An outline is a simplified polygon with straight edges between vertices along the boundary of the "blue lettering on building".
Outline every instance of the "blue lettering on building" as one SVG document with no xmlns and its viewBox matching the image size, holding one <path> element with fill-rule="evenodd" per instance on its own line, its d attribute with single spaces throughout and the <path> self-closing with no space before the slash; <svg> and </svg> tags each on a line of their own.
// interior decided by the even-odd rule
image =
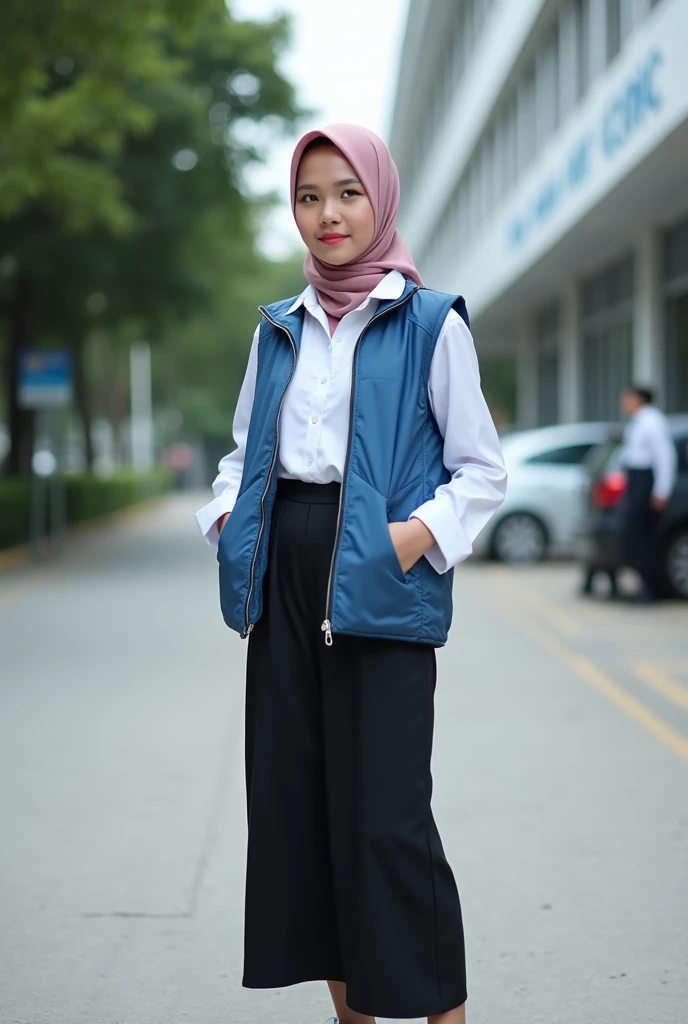
<svg viewBox="0 0 688 1024">
<path fill-rule="evenodd" d="M 663 55 L 655 48 L 634 75 L 610 101 L 604 110 L 598 131 L 591 131 L 579 139 L 569 154 L 562 169 L 552 175 L 541 185 L 534 198 L 521 216 L 514 218 L 508 228 L 508 240 L 511 248 L 516 248 L 523 244 L 533 230 L 550 219 L 566 197 L 580 188 L 593 172 L 595 153 L 598 148 L 603 158 L 612 160 L 649 116 L 661 108 L 662 99 L 656 81 L 657 73 L 663 62 Z"/>
<path fill-rule="evenodd" d="M 605 156 L 609 157 L 615 154 L 642 123 L 648 114 L 658 110 L 661 105 L 661 97 L 657 91 L 655 79 L 657 69 L 662 62 L 662 54 L 654 50 L 647 62 L 627 84 L 623 92 L 612 100 L 604 114 L 602 130 L 602 145 Z"/>
</svg>

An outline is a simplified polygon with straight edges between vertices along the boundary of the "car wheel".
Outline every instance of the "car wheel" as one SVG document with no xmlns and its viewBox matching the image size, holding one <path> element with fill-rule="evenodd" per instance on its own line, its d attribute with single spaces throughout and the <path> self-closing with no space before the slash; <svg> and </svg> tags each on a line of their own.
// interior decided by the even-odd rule
<svg viewBox="0 0 688 1024">
<path fill-rule="evenodd" d="M 547 552 L 547 536 L 545 528 L 539 519 L 528 513 L 512 513 L 499 522 L 494 531 L 492 541 L 492 556 L 508 564 L 536 563 L 544 559 Z"/>
<path fill-rule="evenodd" d="M 681 528 L 670 537 L 663 550 L 662 567 L 662 573 L 668 589 L 671 595 L 688 599 L 688 525 Z"/>
</svg>

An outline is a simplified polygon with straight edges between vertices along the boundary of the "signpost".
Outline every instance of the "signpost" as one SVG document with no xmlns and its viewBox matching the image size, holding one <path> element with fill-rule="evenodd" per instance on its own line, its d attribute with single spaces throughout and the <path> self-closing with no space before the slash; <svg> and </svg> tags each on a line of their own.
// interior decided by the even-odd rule
<svg viewBox="0 0 688 1024">
<path fill-rule="evenodd" d="M 38 410 L 59 408 L 68 405 L 71 399 L 72 385 L 72 370 L 71 355 L 66 352 L 50 350 L 27 350 L 20 354 L 18 389 L 18 403 L 22 408 Z"/>
<path fill-rule="evenodd" d="M 42 539 L 49 534 L 57 546 L 63 532 L 65 521 L 65 494 L 60 462 L 61 458 L 60 410 L 71 403 L 73 377 L 71 355 L 67 352 L 51 350 L 25 350 L 20 356 L 17 386 L 18 403 L 22 408 L 35 410 L 37 417 L 36 437 L 44 435 L 48 438 L 49 450 L 35 452 L 32 461 L 33 474 L 32 485 L 30 539 L 34 555 L 39 552 Z"/>
</svg>

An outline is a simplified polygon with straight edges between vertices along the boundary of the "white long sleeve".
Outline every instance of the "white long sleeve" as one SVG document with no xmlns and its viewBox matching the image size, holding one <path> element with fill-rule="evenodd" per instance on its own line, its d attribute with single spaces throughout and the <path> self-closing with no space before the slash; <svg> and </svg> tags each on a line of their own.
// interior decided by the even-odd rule
<svg viewBox="0 0 688 1024">
<path fill-rule="evenodd" d="M 664 500 L 669 498 L 674 488 L 677 472 L 677 452 L 671 436 L 666 418 L 660 413 L 656 421 L 657 425 L 651 434 L 650 441 L 654 478 L 653 495 Z"/>
<path fill-rule="evenodd" d="M 668 498 L 674 487 L 677 471 L 677 455 L 675 446 L 671 436 L 666 418 L 660 410 L 649 404 L 638 409 L 628 422 L 625 433 L 622 460 L 624 466 L 628 468 L 651 469 L 654 475 L 653 494 L 661 498 Z"/>
<path fill-rule="evenodd" d="M 219 472 L 212 486 L 215 498 L 203 507 L 195 516 L 200 530 L 210 544 L 216 546 L 219 539 L 217 522 L 221 516 L 232 511 L 239 491 L 243 470 L 247 438 L 256 385 L 259 329 L 256 327 L 248 359 L 247 367 L 238 399 L 233 422 L 233 436 L 236 446 L 235 450 L 222 458 L 219 464 Z"/>
<path fill-rule="evenodd" d="M 507 478 L 498 436 L 481 390 L 479 368 L 471 333 L 459 315 L 452 309 L 446 320 L 435 349 L 429 375 L 429 396 L 433 412 L 444 440 L 443 462 L 452 475 L 452 480 L 436 489 L 434 498 L 422 505 L 410 518 L 418 518 L 431 530 L 437 542 L 425 555 L 437 572 L 443 573 L 470 555 L 474 540 L 504 500 Z"/>
</svg>

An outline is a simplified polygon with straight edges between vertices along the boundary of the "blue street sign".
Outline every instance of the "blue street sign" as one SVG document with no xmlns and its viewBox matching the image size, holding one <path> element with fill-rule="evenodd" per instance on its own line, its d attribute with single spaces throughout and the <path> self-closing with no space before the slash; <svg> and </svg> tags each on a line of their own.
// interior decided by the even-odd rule
<svg viewBox="0 0 688 1024">
<path fill-rule="evenodd" d="M 18 382 L 18 403 L 22 408 L 33 409 L 54 407 L 67 405 L 71 399 L 72 389 L 72 362 L 70 353 L 51 350 L 26 350 L 20 356 Z"/>
</svg>

